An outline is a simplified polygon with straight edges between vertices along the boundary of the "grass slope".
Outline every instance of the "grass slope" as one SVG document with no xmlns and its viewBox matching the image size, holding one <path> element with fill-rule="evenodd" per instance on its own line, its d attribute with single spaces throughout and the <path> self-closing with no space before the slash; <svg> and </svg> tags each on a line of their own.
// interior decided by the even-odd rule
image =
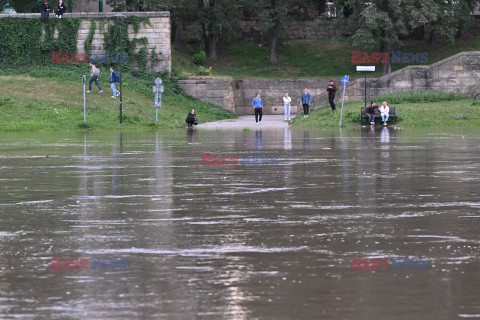
<svg viewBox="0 0 480 320">
<path fill-rule="evenodd" d="M 412 102 L 406 101 L 399 103 L 389 103 L 389 105 L 396 107 L 398 117 L 398 121 L 395 125 L 403 127 L 422 127 L 445 126 L 480 126 L 480 105 L 472 103 L 472 99 L 468 98 L 464 98 L 459 100 L 428 102 Z M 312 111 L 307 119 L 300 115 L 293 120 L 293 126 L 298 127 L 339 127 L 341 104 L 337 104 L 337 111 L 332 112 L 330 107 L 326 107 Z M 364 106 L 363 102 L 345 103 L 343 113 L 342 126 L 358 126 L 360 123 L 360 108 Z"/>
<path fill-rule="evenodd" d="M 119 98 L 113 99 L 108 80 L 109 72 L 102 70 L 100 83 L 104 91 L 101 95 L 93 83 L 93 93 L 86 93 L 86 102 L 87 108 L 86 125 L 83 121 L 83 87 L 81 83 L 82 74 L 88 74 L 88 65 L 83 70 L 76 67 L 59 67 L 38 67 L 27 69 L 13 69 L 0 71 L 0 131 L 25 130 L 65 130 L 83 128 L 99 129 L 155 127 L 155 119 L 154 96 L 152 92 L 153 78 L 150 82 L 144 79 L 135 78 L 132 74 L 124 73 L 123 112 L 123 125 L 119 127 Z M 159 114 L 158 127 L 167 128 L 184 127 L 186 115 L 191 108 L 195 108 L 200 123 L 235 117 L 233 113 L 222 108 L 196 100 L 183 94 L 180 89 L 167 88 L 167 84 L 174 87 L 174 83 L 167 83 L 166 89 Z"/>
<path fill-rule="evenodd" d="M 355 64 L 351 63 L 352 56 L 348 38 L 339 39 L 301 39 L 281 41 L 278 48 L 277 63 L 273 64 L 268 59 L 268 51 L 264 44 L 252 42 L 239 41 L 228 43 L 220 43 L 218 48 L 219 58 L 216 62 L 209 61 L 207 66 L 212 66 L 212 76 L 228 76 L 236 78 L 254 77 L 263 78 L 293 78 L 326 77 L 338 78 L 346 74 L 359 77 L 364 76 L 355 71 Z M 408 40 L 403 42 L 403 46 L 396 49 L 405 52 L 428 52 L 428 65 L 464 51 L 477 51 L 480 46 L 480 32 L 473 28 L 467 39 L 457 40 L 454 45 L 447 45 L 443 43 L 430 44 L 427 40 L 423 41 Z M 184 46 L 174 45 L 173 64 L 174 68 L 186 75 L 196 74 L 196 66 L 191 62 L 192 53 Z M 408 64 L 392 64 L 392 71 L 404 68 Z M 367 74 L 371 77 L 380 75 L 381 64 L 377 64 L 377 72 Z"/>
</svg>

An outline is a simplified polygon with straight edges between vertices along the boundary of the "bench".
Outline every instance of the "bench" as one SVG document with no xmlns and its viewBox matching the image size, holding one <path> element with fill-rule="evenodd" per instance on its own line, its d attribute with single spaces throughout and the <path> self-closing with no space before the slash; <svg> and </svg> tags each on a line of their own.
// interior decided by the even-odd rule
<svg viewBox="0 0 480 320">
<path fill-rule="evenodd" d="M 396 107 L 393 107 L 389 106 L 389 120 L 387 121 L 393 120 L 397 121 L 398 119 L 396 111 Z M 361 122 L 363 123 L 364 121 L 369 119 L 365 112 L 366 107 L 362 107 L 361 110 Z M 381 119 L 381 115 L 378 107 L 375 110 L 375 119 Z"/>
</svg>

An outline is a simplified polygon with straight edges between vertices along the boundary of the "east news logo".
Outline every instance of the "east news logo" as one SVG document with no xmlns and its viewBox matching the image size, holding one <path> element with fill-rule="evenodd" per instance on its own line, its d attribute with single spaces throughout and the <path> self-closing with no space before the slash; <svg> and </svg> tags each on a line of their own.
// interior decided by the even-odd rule
<svg viewBox="0 0 480 320">
<path fill-rule="evenodd" d="M 371 270 L 382 269 L 401 269 L 405 270 L 414 269 L 421 269 L 425 270 L 429 267 L 427 259 L 419 259 L 397 258 L 398 257 L 391 258 L 372 258 L 352 257 L 351 260 L 352 260 L 351 269 L 367 269 Z"/>
<path fill-rule="evenodd" d="M 70 259 L 63 259 L 59 257 L 52 257 L 51 260 L 52 264 L 50 269 L 96 269 L 113 270 L 128 269 L 128 258 L 118 259 L 103 259 L 98 257 L 90 259 L 78 258 Z"/>
</svg>

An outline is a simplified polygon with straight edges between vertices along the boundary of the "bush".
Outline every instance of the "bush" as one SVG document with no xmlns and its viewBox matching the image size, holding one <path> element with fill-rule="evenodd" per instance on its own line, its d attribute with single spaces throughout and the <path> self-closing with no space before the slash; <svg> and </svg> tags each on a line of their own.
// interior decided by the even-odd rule
<svg viewBox="0 0 480 320">
<path fill-rule="evenodd" d="M 193 55 L 193 61 L 196 65 L 201 66 L 205 65 L 206 63 L 206 55 L 205 51 L 199 51 L 199 52 Z"/>
<path fill-rule="evenodd" d="M 202 66 L 199 66 L 197 70 L 197 74 L 200 75 L 210 75 L 211 73 L 211 71 L 212 67 L 206 68 Z"/>
</svg>

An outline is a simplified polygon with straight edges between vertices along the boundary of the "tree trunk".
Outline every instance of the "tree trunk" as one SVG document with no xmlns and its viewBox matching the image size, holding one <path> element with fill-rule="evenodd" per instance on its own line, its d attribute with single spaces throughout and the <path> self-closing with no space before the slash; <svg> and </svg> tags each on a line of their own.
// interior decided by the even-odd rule
<svg viewBox="0 0 480 320">
<path fill-rule="evenodd" d="M 324 13 L 325 13 L 326 9 L 326 0 L 318 0 L 317 4 L 318 14 L 320 15 Z"/>
<path fill-rule="evenodd" d="M 272 63 L 275 63 L 277 60 L 277 44 L 278 40 L 276 35 L 272 35 L 271 34 L 269 43 L 270 41 L 269 47 L 270 53 L 269 58 Z"/>
<path fill-rule="evenodd" d="M 387 61 L 387 63 L 382 63 L 382 75 L 385 75 L 391 73 L 391 62 L 390 57 Z M 387 45 L 380 44 L 380 52 L 391 52 L 391 50 L 388 50 Z"/>
<path fill-rule="evenodd" d="M 391 62 L 389 59 L 388 62 L 384 64 L 382 64 L 382 75 L 385 75 L 391 73 Z"/>
<path fill-rule="evenodd" d="M 411 36 L 414 40 L 424 40 L 425 34 L 425 28 L 424 26 L 420 26 L 416 28 L 415 28 L 412 33 Z"/>
<path fill-rule="evenodd" d="M 216 61 L 217 59 L 217 40 L 215 35 L 209 34 L 207 38 L 208 46 L 208 58 L 213 61 Z"/>
</svg>

